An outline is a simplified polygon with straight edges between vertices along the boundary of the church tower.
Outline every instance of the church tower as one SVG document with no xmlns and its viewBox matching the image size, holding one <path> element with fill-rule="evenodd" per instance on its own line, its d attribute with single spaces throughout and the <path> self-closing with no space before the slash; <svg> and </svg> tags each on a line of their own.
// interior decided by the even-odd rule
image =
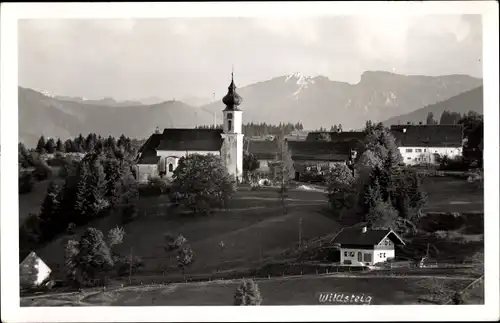
<svg viewBox="0 0 500 323">
<path fill-rule="evenodd" d="M 243 143 L 242 122 L 242 112 L 238 107 L 242 102 L 242 98 L 236 92 L 236 87 L 234 81 L 234 76 L 232 72 L 231 77 L 231 82 L 228 88 L 228 93 L 223 97 L 222 101 L 226 107 L 223 111 L 223 134 L 222 132 L 223 143 L 221 151 L 221 156 L 228 171 L 238 182 L 242 180 L 243 170 Z"/>
</svg>

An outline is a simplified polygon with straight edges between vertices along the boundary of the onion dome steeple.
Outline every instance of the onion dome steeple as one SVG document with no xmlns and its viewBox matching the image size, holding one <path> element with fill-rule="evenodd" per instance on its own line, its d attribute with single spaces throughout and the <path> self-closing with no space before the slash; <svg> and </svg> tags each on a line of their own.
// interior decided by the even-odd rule
<svg viewBox="0 0 500 323">
<path fill-rule="evenodd" d="M 234 75 L 235 74 L 231 73 L 231 82 L 228 88 L 228 93 L 223 97 L 222 101 L 226 106 L 226 110 L 238 110 L 238 107 L 242 102 L 243 101 L 241 97 L 236 91 L 236 86 L 234 82 Z"/>
</svg>

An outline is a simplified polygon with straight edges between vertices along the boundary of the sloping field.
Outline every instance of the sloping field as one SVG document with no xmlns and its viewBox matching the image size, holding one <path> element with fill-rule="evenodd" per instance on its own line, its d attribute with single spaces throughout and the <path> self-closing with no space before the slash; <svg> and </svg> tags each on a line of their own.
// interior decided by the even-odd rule
<svg viewBox="0 0 500 323">
<path fill-rule="evenodd" d="M 118 246 L 117 251 L 123 254 L 131 254 L 143 258 L 145 265 L 144 272 L 149 274 L 154 273 L 160 274 L 166 268 L 169 257 L 164 248 L 164 234 L 168 232 L 185 235 L 196 255 L 195 262 L 185 273 L 209 273 L 215 270 L 221 262 L 228 262 L 221 267 L 227 269 L 244 267 L 268 255 L 280 252 L 298 241 L 300 221 L 302 219 L 302 238 L 307 239 L 340 230 L 339 225 L 333 220 L 317 212 L 317 208 L 325 204 L 323 194 L 304 192 L 292 194 L 287 202 L 289 206 L 287 214 L 283 214 L 276 192 L 260 192 L 238 192 L 231 204 L 233 210 L 217 212 L 209 216 L 185 216 L 170 214 L 166 206 L 158 207 L 153 211 L 155 198 L 142 199 L 141 218 L 123 226 L 126 233 L 123 244 Z M 37 252 L 57 274 L 64 262 L 64 245 L 71 236 L 63 236 Z M 117 225 L 121 225 L 119 215 L 113 215 L 89 225 L 106 232 Z M 156 204 L 166 203 L 163 198 L 157 198 Z M 223 240 L 225 247 L 221 249 L 219 244 Z M 170 264 L 174 265 L 175 254 L 172 257 Z M 82 232 L 85 228 L 79 228 L 78 233 Z"/>
<path fill-rule="evenodd" d="M 473 279 L 404 277 L 357 278 L 349 277 L 316 276 L 285 279 L 259 280 L 258 283 L 263 299 L 262 305 L 320 305 L 318 298 L 320 292 L 329 292 L 347 295 L 357 294 L 358 295 L 371 296 L 370 305 L 402 305 L 419 304 L 420 299 L 431 298 L 437 281 L 445 294 L 441 299 L 447 301 L 447 295 L 451 295 L 455 291 L 465 288 Z M 183 284 L 175 284 L 159 286 L 145 286 L 126 288 L 95 293 L 74 295 L 70 297 L 64 296 L 52 296 L 48 295 L 36 298 L 23 298 L 20 306 L 49 306 L 78 305 L 110 306 L 195 305 L 233 305 L 233 296 L 239 281 L 220 282 Z M 485 301 L 479 298 L 474 300 L 478 305 Z"/>
</svg>

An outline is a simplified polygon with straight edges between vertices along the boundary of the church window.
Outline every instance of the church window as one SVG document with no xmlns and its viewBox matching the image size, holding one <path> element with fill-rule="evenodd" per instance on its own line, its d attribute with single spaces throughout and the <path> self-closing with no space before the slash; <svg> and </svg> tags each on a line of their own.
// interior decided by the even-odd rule
<svg viewBox="0 0 500 323">
<path fill-rule="evenodd" d="M 227 119 L 230 120 L 232 119 L 232 113 L 228 113 L 227 115 Z"/>
<path fill-rule="evenodd" d="M 228 120 L 228 131 L 232 131 L 232 121 L 230 120 Z"/>
<path fill-rule="evenodd" d="M 168 170 L 169 172 L 173 172 L 173 164 L 170 163 L 168 166 Z"/>
</svg>

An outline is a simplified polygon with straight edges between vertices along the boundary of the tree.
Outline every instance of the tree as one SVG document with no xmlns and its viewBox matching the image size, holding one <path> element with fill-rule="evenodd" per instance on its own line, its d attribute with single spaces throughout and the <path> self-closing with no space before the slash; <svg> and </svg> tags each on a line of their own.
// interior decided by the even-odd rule
<svg viewBox="0 0 500 323">
<path fill-rule="evenodd" d="M 114 228 L 109 230 L 107 238 L 107 243 L 110 248 L 114 246 L 122 243 L 125 232 L 123 228 L 118 226 Z"/>
<path fill-rule="evenodd" d="M 189 267 L 194 261 L 195 254 L 194 253 L 190 246 L 184 246 L 178 250 L 177 260 L 178 266 L 183 276 L 185 276 L 185 269 Z"/>
<path fill-rule="evenodd" d="M 31 161 L 30 155 L 23 143 L 19 142 L 18 145 L 18 163 L 20 166 L 21 167 L 26 168 L 30 166 L 32 163 L 32 159 Z"/>
<path fill-rule="evenodd" d="M 243 170 L 246 174 L 251 173 L 256 170 L 260 167 L 260 163 L 256 156 L 255 155 L 250 153 L 244 152 L 243 157 Z"/>
<path fill-rule="evenodd" d="M 49 154 L 53 154 L 56 150 L 56 145 L 53 138 L 49 138 L 46 142 L 45 147 L 45 151 Z"/>
<path fill-rule="evenodd" d="M 434 120 L 434 116 L 432 112 L 429 112 L 426 119 L 426 124 L 429 125 L 434 125 L 438 123 L 436 122 L 438 121 Z"/>
<path fill-rule="evenodd" d="M 33 177 L 30 172 L 24 171 L 23 171 L 19 169 L 19 176 L 18 174 L 19 182 L 19 194 L 26 194 L 32 191 L 34 183 L 34 181 Z"/>
<path fill-rule="evenodd" d="M 285 201 L 287 194 L 288 188 L 290 180 L 294 177 L 294 164 L 291 155 L 291 153 L 288 147 L 288 143 L 282 134 L 277 140 L 278 148 L 278 152 L 274 168 L 275 172 L 275 179 L 279 184 L 279 190 L 278 192 L 282 203 L 283 211 L 286 215 L 287 211 Z"/>
<path fill-rule="evenodd" d="M 318 140 L 321 141 L 331 141 L 331 137 L 329 133 L 324 132 L 320 132 L 322 133 L 319 133 Z"/>
<path fill-rule="evenodd" d="M 40 214 L 41 224 L 41 228 L 44 238 L 50 239 L 58 233 L 65 229 L 66 224 L 61 218 L 61 204 L 62 194 L 61 187 L 52 181 L 48 186 L 46 194 L 42 203 Z"/>
<path fill-rule="evenodd" d="M 86 218 L 91 215 L 92 211 L 91 205 L 93 204 L 93 199 L 91 183 L 91 178 L 92 174 L 87 161 L 83 159 L 80 164 L 78 178 L 75 206 L 75 211 L 77 211 L 79 216 L 82 220 Z"/>
<path fill-rule="evenodd" d="M 94 215 L 98 215 L 101 211 L 109 206 L 109 204 L 105 197 L 106 197 L 108 188 L 105 175 L 104 168 L 99 158 L 94 161 L 92 169 L 92 182 L 91 186 L 92 192 L 92 197 L 90 201 L 93 209 L 92 212 Z"/>
<path fill-rule="evenodd" d="M 36 153 L 37 151 L 40 155 L 41 154 L 45 153 L 45 149 L 46 145 L 45 137 L 42 135 L 39 139 L 36 148 Z"/>
<path fill-rule="evenodd" d="M 347 165 L 343 164 L 336 164 L 328 174 L 326 179 L 327 187 L 327 195 L 331 206 L 333 210 L 338 210 L 340 211 L 346 208 L 351 208 L 353 203 L 353 199 L 355 191 L 354 188 L 355 179 L 353 175 L 351 170 Z"/>
<path fill-rule="evenodd" d="M 111 251 L 105 240 L 101 231 L 94 228 L 88 228 L 82 236 L 79 242 L 70 240 L 66 245 L 66 263 L 68 271 L 68 278 L 79 285 L 93 285 L 93 279 L 102 279 L 107 272 L 114 267 L 114 262 Z"/>
<path fill-rule="evenodd" d="M 62 142 L 60 138 L 58 138 L 56 144 L 56 151 L 59 152 L 63 152 L 65 151 L 65 147 Z"/>
<path fill-rule="evenodd" d="M 207 155 L 192 154 L 180 158 L 177 168 L 174 170 L 171 191 L 175 193 L 179 202 L 194 212 L 206 214 L 210 212 L 214 207 L 218 207 L 226 205 L 228 200 L 232 195 L 234 191 L 233 181 L 223 164 L 220 157 L 211 154 Z"/>
<path fill-rule="evenodd" d="M 246 279 L 248 280 L 243 280 L 236 290 L 234 297 L 234 305 L 241 306 L 255 305 L 256 306 L 261 305 L 263 299 L 262 298 L 258 285 L 251 279 Z"/>
<path fill-rule="evenodd" d="M 478 167 L 482 167 L 483 157 L 482 144 L 484 136 L 484 125 L 483 116 L 473 111 L 469 111 L 469 113 L 461 118 L 457 123 L 463 125 L 464 131 L 464 146 L 463 155 L 466 160 L 473 161 L 477 161 Z"/>
</svg>

